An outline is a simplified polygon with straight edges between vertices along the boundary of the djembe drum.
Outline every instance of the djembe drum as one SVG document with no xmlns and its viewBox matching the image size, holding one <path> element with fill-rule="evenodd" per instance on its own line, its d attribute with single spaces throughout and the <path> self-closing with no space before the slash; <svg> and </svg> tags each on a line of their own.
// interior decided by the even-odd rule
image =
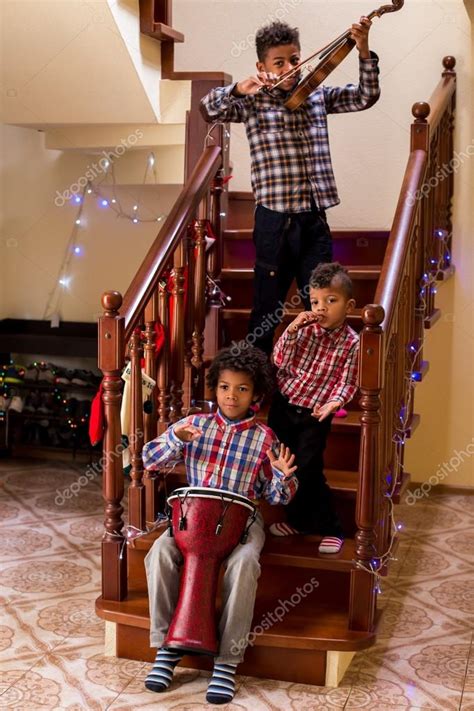
<svg viewBox="0 0 474 711">
<path fill-rule="evenodd" d="M 178 602 L 163 646 L 171 650 L 197 654 L 217 655 L 218 647 L 215 604 L 220 566 L 239 542 L 245 543 L 250 528 L 256 516 L 256 506 L 244 496 L 224 490 L 207 487 L 184 487 L 175 490 L 168 499 L 169 515 L 169 534 L 175 537 L 176 544 L 183 556 L 184 562 L 180 583 Z"/>
</svg>

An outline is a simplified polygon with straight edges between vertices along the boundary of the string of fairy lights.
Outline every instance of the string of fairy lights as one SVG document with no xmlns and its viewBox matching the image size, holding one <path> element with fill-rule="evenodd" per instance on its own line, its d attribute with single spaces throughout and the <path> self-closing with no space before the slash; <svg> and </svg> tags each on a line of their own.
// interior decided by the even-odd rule
<svg viewBox="0 0 474 711">
<path fill-rule="evenodd" d="M 142 201 L 144 187 L 149 184 L 149 177 L 153 178 L 152 184 L 157 185 L 156 157 L 152 151 L 147 157 L 142 181 L 131 209 L 126 209 L 117 190 L 117 182 L 115 172 L 115 162 L 111 155 L 103 162 L 103 177 L 96 181 L 88 181 L 82 190 L 72 195 L 69 201 L 64 201 L 77 207 L 70 235 L 65 248 L 56 279 L 49 294 L 43 316 L 43 320 L 49 320 L 59 313 L 63 295 L 71 286 L 74 259 L 80 258 L 84 253 L 82 237 L 87 226 L 84 215 L 85 209 L 89 202 L 94 202 L 102 210 L 106 209 L 115 214 L 117 219 L 125 219 L 133 224 L 146 223 L 160 223 L 168 216 L 163 213 L 148 217 L 144 216 L 144 207 Z"/>
<path fill-rule="evenodd" d="M 416 369 L 416 364 L 419 356 L 423 349 L 425 339 L 423 328 L 420 339 L 407 345 L 408 357 L 410 361 L 405 374 L 405 390 L 402 407 L 399 416 L 400 424 L 392 439 L 394 446 L 394 457 L 391 473 L 387 474 L 386 482 L 389 488 L 384 495 L 388 503 L 388 513 L 391 528 L 389 545 L 384 553 L 366 562 L 354 560 L 355 567 L 363 570 L 373 575 L 375 590 L 378 594 L 382 593 L 381 584 L 381 572 L 389 562 L 398 560 L 392 554 L 398 534 L 403 528 L 403 523 L 396 521 L 394 504 L 393 500 L 399 479 L 398 473 L 403 477 L 404 467 L 402 460 L 402 453 L 406 441 L 412 410 L 412 405 L 416 383 L 422 381 L 422 372 Z M 447 230 L 436 228 L 433 233 L 433 238 L 440 241 L 439 258 L 430 258 L 430 264 L 428 270 L 424 272 L 420 284 L 418 309 L 422 322 L 427 315 L 428 307 L 427 298 L 429 294 L 436 294 L 438 276 L 451 262 L 451 255 L 449 245 L 451 235 Z"/>
</svg>

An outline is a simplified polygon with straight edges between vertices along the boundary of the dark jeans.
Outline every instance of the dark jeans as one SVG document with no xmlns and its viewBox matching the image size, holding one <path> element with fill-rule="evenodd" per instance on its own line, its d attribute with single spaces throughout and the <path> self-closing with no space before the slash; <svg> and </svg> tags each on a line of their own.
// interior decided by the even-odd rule
<svg viewBox="0 0 474 711">
<path fill-rule="evenodd" d="M 320 211 L 314 206 L 310 212 L 296 213 L 279 213 L 258 204 L 255 213 L 255 222 L 253 236 L 256 249 L 256 260 L 254 272 L 254 301 L 249 323 L 249 334 L 253 334 L 253 344 L 269 354 L 272 350 L 274 330 L 282 318 L 282 307 L 292 282 L 295 277 L 306 310 L 310 309 L 308 290 L 308 283 L 311 272 L 319 263 L 332 261 L 332 240 L 324 211 Z"/>
<path fill-rule="evenodd" d="M 303 533 L 343 537 L 342 525 L 334 508 L 332 493 L 323 472 L 323 454 L 331 424 L 332 416 L 320 422 L 311 415 L 311 409 L 293 406 L 281 393 L 277 392 L 274 397 L 269 411 L 268 424 L 282 442 L 287 445 L 295 456 L 295 463 L 297 467 L 295 474 L 299 482 L 298 489 L 293 499 L 286 507 L 288 523 Z"/>
</svg>

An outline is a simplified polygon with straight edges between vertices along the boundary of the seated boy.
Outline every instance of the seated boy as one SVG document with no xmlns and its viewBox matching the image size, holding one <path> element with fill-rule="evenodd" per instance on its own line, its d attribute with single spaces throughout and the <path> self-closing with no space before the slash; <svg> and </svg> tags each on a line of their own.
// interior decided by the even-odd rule
<svg viewBox="0 0 474 711">
<path fill-rule="evenodd" d="M 180 420 L 159 437 L 145 445 L 142 453 L 145 469 L 156 469 L 170 459 L 182 458 L 185 463 L 189 486 L 207 486 L 229 490 L 254 500 L 263 497 L 273 504 L 289 502 L 297 488 L 293 455 L 287 447 L 280 445 L 278 457 L 273 452 L 278 440 L 269 427 L 257 422 L 251 406 L 271 391 L 273 382 L 271 366 L 261 350 L 247 347 L 235 356 L 235 349 L 224 349 L 214 358 L 207 375 L 208 386 L 216 393 L 218 409 L 215 414 L 194 414 Z M 235 674 L 238 663 L 242 660 L 252 621 L 257 584 L 260 573 L 259 557 L 265 539 L 262 515 L 258 513 L 245 544 L 239 544 L 225 562 L 222 599 L 222 610 L 219 625 L 219 654 L 215 662 L 206 697 L 208 702 L 218 704 L 230 702 L 235 694 Z M 174 669 L 182 657 L 181 653 L 161 648 L 177 602 L 179 589 L 179 572 L 182 556 L 172 537 L 162 535 L 153 545 L 145 559 L 150 607 L 150 645 L 159 649 L 153 666 L 144 683 L 149 690 L 163 692 L 169 687 Z"/>
<path fill-rule="evenodd" d="M 268 417 L 268 424 L 289 447 L 295 456 L 299 485 L 297 493 L 287 508 L 288 523 L 274 523 L 269 529 L 274 535 L 283 536 L 300 533 L 323 535 L 318 552 L 325 553 L 338 553 L 343 544 L 343 529 L 333 505 L 331 492 L 323 472 L 323 455 L 333 414 L 354 397 L 357 386 L 359 336 L 346 324 L 346 316 L 354 309 L 352 282 L 346 270 L 338 263 L 319 264 L 312 273 L 309 281 L 311 310 L 300 313 L 288 327 L 275 345 L 273 357 L 277 370 L 278 391 L 274 397 Z"/>
</svg>

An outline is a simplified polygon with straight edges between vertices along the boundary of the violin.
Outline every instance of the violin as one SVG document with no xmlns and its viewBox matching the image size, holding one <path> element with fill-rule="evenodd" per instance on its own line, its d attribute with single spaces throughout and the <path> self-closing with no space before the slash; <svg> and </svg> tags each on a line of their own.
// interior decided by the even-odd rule
<svg viewBox="0 0 474 711">
<path fill-rule="evenodd" d="M 309 96 L 346 57 L 357 43 L 350 37 L 352 29 L 348 29 L 331 42 L 318 50 L 287 72 L 280 76 L 277 82 L 267 90 L 270 92 L 296 73 L 318 55 L 319 63 L 306 77 L 302 79 L 284 103 L 285 107 L 292 111 L 297 110 Z M 392 4 L 384 5 L 368 14 L 367 18 L 371 20 L 375 17 L 381 17 L 385 14 L 398 11 L 404 6 L 404 0 L 392 0 Z"/>
</svg>

